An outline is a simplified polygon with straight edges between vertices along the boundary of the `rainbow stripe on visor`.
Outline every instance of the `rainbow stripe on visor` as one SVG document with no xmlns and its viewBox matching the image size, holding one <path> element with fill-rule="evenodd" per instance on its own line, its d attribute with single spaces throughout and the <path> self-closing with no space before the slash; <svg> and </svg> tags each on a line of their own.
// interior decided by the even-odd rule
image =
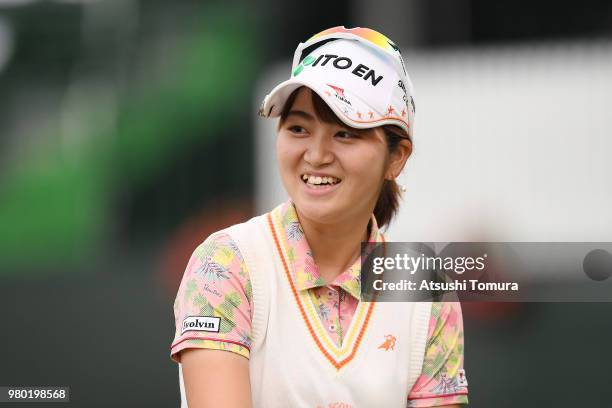
<svg viewBox="0 0 612 408">
<path fill-rule="evenodd" d="M 367 28 L 357 27 L 348 29 L 343 26 L 338 26 L 323 31 L 314 35 L 308 39 L 306 43 L 330 35 L 339 33 L 357 36 L 377 46 L 383 50 L 392 53 L 396 51 L 399 52 L 399 48 L 386 36 L 374 30 Z"/>
<path fill-rule="evenodd" d="M 312 36 L 305 42 L 299 44 L 294 56 L 292 71 L 297 67 L 302 60 L 319 46 L 323 45 L 328 41 L 341 38 L 348 39 L 352 39 L 367 43 L 376 48 L 391 56 L 396 64 L 396 69 L 403 74 L 406 80 L 404 82 L 412 89 L 412 85 L 408 77 L 400 49 L 394 42 L 384 35 L 372 29 L 359 27 L 351 28 L 346 28 L 343 26 L 337 26 L 323 31 Z"/>
</svg>

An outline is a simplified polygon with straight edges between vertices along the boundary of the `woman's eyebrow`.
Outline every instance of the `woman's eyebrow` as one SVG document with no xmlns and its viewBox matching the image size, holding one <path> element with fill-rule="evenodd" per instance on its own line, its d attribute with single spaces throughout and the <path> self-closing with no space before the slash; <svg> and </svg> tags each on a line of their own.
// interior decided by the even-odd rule
<svg viewBox="0 0 612 408">
<path fill-rule="evenodd" d="M 292 110 L 288 112 L 287 117 L 294 115 L 302 118 L 308 120 L 314 120 L 314 116 L 306 112 L 298 110 Z"/>
</svg>

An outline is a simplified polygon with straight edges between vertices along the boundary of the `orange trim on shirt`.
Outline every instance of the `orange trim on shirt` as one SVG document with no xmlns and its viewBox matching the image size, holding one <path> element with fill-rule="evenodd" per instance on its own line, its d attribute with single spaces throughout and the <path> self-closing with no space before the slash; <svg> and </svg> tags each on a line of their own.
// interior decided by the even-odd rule
<svg viewBox="0 0 612 408">
<path fill-rule="evenodd" d="M 290 285 L 293 296 L 298 306 L 302 318 L 306 325 L 311 336 L 322 353 L 333 366 L 338 370 L 348 363 L 354 358 L 369 322 L 375 303 L 375 297 L 370 304 L 364 322 L 357 337 L 356 343 L 349 356 L 339 362 L 334 359 L 321 343 L 320 339 L 316 335 L 308 318 L 302 304 L 299 299 L 297 292 L 290 274 L 289 269 L 282 250 L 273 222 L 270 212 L 267 216 L 269 227 L 272 233 L 277 250 L 281 258 L 285 273 L 285 275 Z"/>
</svg>

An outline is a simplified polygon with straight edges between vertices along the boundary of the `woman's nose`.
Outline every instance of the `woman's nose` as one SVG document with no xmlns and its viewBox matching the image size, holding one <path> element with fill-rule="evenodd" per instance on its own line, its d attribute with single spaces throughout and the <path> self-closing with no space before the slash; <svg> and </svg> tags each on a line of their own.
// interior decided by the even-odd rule
<svg viewBox="0 0 612 408">
<path fill-rule="evenodd" d="M 318 135 L 313 137 L 308 145 L 304 154 L 304 160 L 309 163 L 313 167 L 331 163 L 334 159 L 334 155 L 330 144 L 331 142 L 327 136 Z"/>
</svg>

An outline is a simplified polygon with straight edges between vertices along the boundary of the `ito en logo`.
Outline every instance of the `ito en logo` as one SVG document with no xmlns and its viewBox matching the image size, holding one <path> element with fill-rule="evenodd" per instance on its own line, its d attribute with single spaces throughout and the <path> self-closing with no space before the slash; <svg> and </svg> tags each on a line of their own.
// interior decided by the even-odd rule
<svg viewBox="0 0 612 408">
<path fill-rule="evenodd" d="M 305 57 L 299 65 L 295 68 L 293 72 L 293 76 L 296 76 L 301 73 L 305 66 L 311 65 L 315 60 L 315 58 L 309 55 L 310 56 Z"/>
</svg>

